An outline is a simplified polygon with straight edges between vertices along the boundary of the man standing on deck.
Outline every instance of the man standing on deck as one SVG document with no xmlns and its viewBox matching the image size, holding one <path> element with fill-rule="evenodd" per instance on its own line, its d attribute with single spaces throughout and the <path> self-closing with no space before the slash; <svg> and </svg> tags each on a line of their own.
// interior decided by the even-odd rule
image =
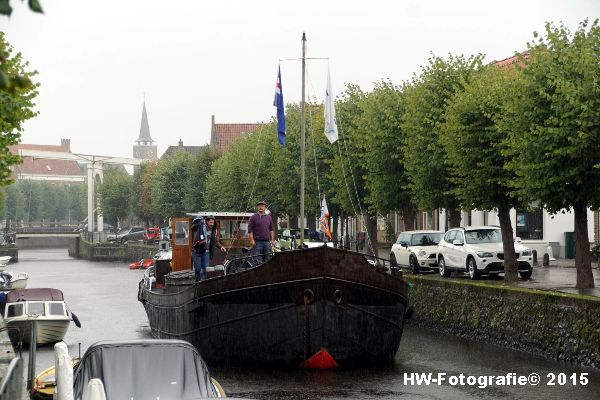
<svg viewBox="0 0 600 400">
<path fill-rule="evenodd" d="M 252 255 L 257 256 L 255 258 L 257 264 L 261 264 L 270 258 L 271 247 L 274 245 L 275 238 L 273 221 L 270 215 L 266 213 L 267 204 L 263 201 L 259 201 L 257 204 L 257 212 L 250 218 L 248 228 L 252 250 Z"/>
</svg>

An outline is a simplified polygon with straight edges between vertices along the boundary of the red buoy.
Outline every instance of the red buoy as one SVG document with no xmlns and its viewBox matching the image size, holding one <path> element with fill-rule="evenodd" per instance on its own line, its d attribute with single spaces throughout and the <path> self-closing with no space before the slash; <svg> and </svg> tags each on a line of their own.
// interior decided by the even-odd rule
<svg viewBox="0 0 600 400">
<path fill-rule="evenodd" d="M 322 370 L 338 368 L 339 366 L 335 359 L 332 357 L 326 349 L 322 349 L 316 353 L 302 363 L 301 363 L 299 367 L 305 369 Z"/>
</svg>

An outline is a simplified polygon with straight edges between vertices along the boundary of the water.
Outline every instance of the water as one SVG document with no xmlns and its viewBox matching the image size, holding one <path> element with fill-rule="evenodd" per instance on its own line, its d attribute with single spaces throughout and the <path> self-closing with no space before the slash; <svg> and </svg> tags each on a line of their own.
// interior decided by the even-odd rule
<svg viewBox="0 0 600 400">
<path fill-rule="evenodd" d="M 527 354 L 469 341 L 408 326 L 405 331 L 395 364 L 387 367 L 313 372 L 294 370 L 271 370 L 228 368 L 211 368 L 212 373 L 231 396 L 261 399 L 522 399 L 600 399 L 600 371 L 582 369 Z M 144 272 L 140 270 L 129 270 L 127 263 L 96 263 L 68 258 L 66 249 L 20 250 L 18 264 L 11 265 L 11 269 L 30 273 L 28 287 L 54 287 L 62 290 L 68 305 L 81 320 L 82 328 L 70 327 L 65 339 L 71 355 L 77 355 L 79 342 L 83 353 L 89 345 L 99 340 L 147 338 L 151 337 L 144 309 L 137 299 L 138 283 Z M 489 386 L 481 389 L 475 386 L 428 385 L 404 384 L 405 374 L 424 373 L 455 375 L 504 375 L 511 373 L 527 376 L 534 372 L 540 374 L 541 382 L 538 386 Z M 54 362 L 52 347 L 38 348 L 36 370 L 40 372 Z M 583 373 L 587 373 L 588 385 L 574 384 L 570 381 L 574 373 L 578 381 Z M 548 374 L 555 374 L 555 386 L 547 386 Z"/>
</svg>

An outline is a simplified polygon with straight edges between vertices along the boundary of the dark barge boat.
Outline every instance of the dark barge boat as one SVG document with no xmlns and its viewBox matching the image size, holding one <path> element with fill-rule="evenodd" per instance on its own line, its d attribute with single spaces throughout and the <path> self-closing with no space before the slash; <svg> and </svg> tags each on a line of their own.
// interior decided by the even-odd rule
<svg viewBox="0 0 600 400">
<path fill-rule="evenodd" d="M 151 283 L 146 279 L 140 282 L 138 298 L 144 305 L 153 335 L 158 338 L 182 339 L 193 343 L 209 363 L 228 364 L 283 365 L 296 366 L 302 363 L 309 368 L 330 367 L 358 362 L 379 363 L 392 361 L 399 347 L 403 329 L 404 318 L 408 307 L 408 287 L 400 271 L 391 269 L 387 261 L 352 251 L 325 246 L 279 252 L 262 265 L 235 273 L 223 274 L 195 283 L 191 269 L 189 234 L 186 245 L 173 234 L 173 272 L 163 276 L 157 264 L 156 281 Z M 176 225 L 187 221 L 173 222 L 173 232 L 177 232 Z"/>
</svg>

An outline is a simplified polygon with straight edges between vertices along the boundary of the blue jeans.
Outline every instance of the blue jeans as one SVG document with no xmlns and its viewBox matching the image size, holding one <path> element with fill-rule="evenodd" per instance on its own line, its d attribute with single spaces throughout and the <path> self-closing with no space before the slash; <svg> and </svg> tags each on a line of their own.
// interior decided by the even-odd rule
<svg viewBox="0 0 600 400">
<path fill-rule="evenodd" d="M 193 265 L 195 274 L 195 278 L 196 282 L 207 278 L 206 268 L 209 266 L 210 260 L 210 256 L 209 252 L 200 253 L 192 252 L 193 261 Z"/>
<path fill-rule="evenodd" d="M 271 250 L 270 241 L 259 240 L 255 240 L 255 245 L 252 250 L 252 256 L 257 256 L 252 259 L 254 266 L 256 266 L 265 262 L 271 257 Z"/>
</svg>

